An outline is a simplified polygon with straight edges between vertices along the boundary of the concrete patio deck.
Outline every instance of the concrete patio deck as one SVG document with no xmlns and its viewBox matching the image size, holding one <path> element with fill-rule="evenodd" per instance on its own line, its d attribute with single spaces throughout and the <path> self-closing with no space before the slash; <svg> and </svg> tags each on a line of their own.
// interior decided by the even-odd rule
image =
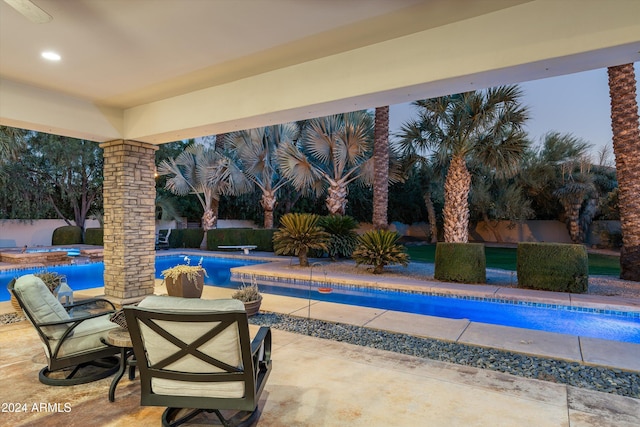
<svg viewBox="0 0 640 427">
<path fill-rule="evenodd" d="M 256 426 L 416 426 L 420 425 L 443 426 L 635 426 L 640 424 L 640 399 L 597 392 L 546 381 L 524 378 L 498 372 L 430 360 L 277 330 L 273 330 L 274 346 L 274 367 L 260 402 L 261 416 Z M 139 379 L 131 381 L 125 376 L 117 387 L 115 403 L 108 402 L 109 378 L 91 384 L 68 387 L 49 387 L 38 382 L 37 373 L 45 364 L 42 348 L 34 329 L 26 322 L 0 326 L 1 424 L 14 426 L 159 425 L 163 408 L 139 407 Z M 310 302 L 304 299 L 265 294 L 261 310 L 361 326 L 578 362 L 640 372 L 640 345 L 520 329 L 325 302 Z M 603 306 L 640 312 L 640 301 L 606 297 L 562 295 L 506 288 L 494 285 L 479 286 L 381 278 L 375 283 L 380 286 L 436 289 L 440 292 L 509 297 L 547 302 L 562 298 L 562 303 L 586 306 Z M 233 290 L 206 286 L 203 298 L 229 298 Z M 100 295 L 103 288 L 75 292 L 76 299 Z M 284 265 L 270 264 L 269 270 L 280 275 L 291 273 Z M 332 273 L 328 280 L 345 282 L 354 278 Z M 0 313 L 12 312 L 9 302 L 0 303 Z M 27 412 L 15 412 L 15 403 L 26 404 Z M 166 293 L 161 281 L 157 281 L 156 294 Z M 251 266 L 254 272 L 266 270 L 266 266 Z"/>
</svg>

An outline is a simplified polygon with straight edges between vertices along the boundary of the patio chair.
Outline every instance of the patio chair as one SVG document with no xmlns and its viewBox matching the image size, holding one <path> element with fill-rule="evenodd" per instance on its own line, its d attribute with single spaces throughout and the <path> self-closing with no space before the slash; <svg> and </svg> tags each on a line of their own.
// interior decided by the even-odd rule
<svg viewBox="0 0 640 427">
<path fill-rule="evenodd" d="M 204 412 L 215 413 L 224 426 L 248 425 L 258 418 L 258 401 L 271 370 L 271 330 L 267 327 L 261 327 L 254 338 L 250 340 L 247 316 L 242 302 L 233 299 L 213 300 L 190 299 L 165 296 L 148 296 L 136 307 L 130 306 L 124 307 L 141 381 L 141 406 L 166 406 L 162 419 L 163 426 L 179 425 Z"/>
<path fill-rule="evenodd" d="M 30 274 L 11 281 L 8 286 L 9 291 L 13 294 L 30 322 L 35 328 L 43 344 L 48 365 L 39 372 L 39 381 L 45 384 L 56 386 L 84 384 L 107 377 L 115 373 L 119 367 L 119 360 L 115 355 L 119 353 L 118 348 L 105 345 L 102 341 L 112 329 L 119 327 L 108 319 L 113 310 L 104 310 L 91 314 L 90 311 L 98 311 L 96 305 L 107 304 L 110 308 L 115 309 L 112 303 L 103 299 L 91 299 L 68 305 L 65 308 L 49 290 L 40 278 Z M 72 310 L 72 315 L 66 310 Z"/>
<path fill-rule="evenodd" d="M 170 248 L 169 241 L 169 237 L 171 233 L 171 229 L 168 229 L 164 230 L 159 230 L 156 236 L 155 248 L 156 250 L 161 249 L 168 249 Z"/>
</svg>

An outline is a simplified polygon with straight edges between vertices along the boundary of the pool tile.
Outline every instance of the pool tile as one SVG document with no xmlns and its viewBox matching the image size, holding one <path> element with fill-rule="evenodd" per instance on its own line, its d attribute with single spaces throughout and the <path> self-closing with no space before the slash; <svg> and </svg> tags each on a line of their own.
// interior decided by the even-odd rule
<svg viewBox="0 0 640 427">
<path fill-rule="evenodd" d="M 499 286 L 480 284 L 475 285 L 451 283 L 436 283 L 434 282 L 431 287 L 431 292 L 442 294 L 458 295 L 465 295 L 479 297 L 492 298 L 500 288 Z"/>
<path fill-rule="evenodd" d="M 584 363 L 611 367 L 640 372 L 640 344 L 621 342 L 585 337 L 579 337 Z"/>
<path fill-rule="evenodd" d="M 614 296 L 606 296 L 582 294 L 570 294 L 571 301 L 571 305 L 578 306 L 616 311 L 635 312 L 640 312 L 640 299 L 616 297 Z"/>
<path fill-rule="evenodd" d="M 516 288 L 500 288 L 496 294 L 496 296 L 503 299 L 524 300 L 534 302 L 539 302 L 549 304 L 570 305 L 571 300 L 570 298 L 570 294 L 566 293 L 554 292 Z"/>
<path fill-rule="evenodd" d="M 401 333 L 411 334 L 416 336 L 433 338 L 451 341 L 456 341 L 470 322 L 465 319 L 450 319 L 438 317 L 399 312 L 387 311 L 364 325 L 365 327 Z"/>
<path fill-rule="evenodd" d="M 462 343 L 496 348 L 528 354 L 581 362 L 581 357 L 579 341 L 577 336 L 531 330 L 472 322 L 458 341 Z"/>
</svg>

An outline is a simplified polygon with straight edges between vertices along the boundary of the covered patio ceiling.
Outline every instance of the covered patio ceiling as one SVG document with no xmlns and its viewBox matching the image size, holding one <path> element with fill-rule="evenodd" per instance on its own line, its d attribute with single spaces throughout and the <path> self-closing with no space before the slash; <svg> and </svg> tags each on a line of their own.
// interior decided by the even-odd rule
<svg viewBox="0 0 640 427">
<path fill-rule="evenodd" d="M 532 80 L 638 61 L 640 56 L 640 1 L 630 0 L 272 0 L 31 0 L 0 0 L 0 124 L 103 142 L 118 139 L 134 140 L 154 144 L 366 108 L 398 103 L 502 84 Z M 7 3 L 35 4 L 53 19 L 45 23 L 33 23 Z M 57 51 L 63 59 L 49 63 L 39 56 L 45 50 Z"/>
</svg>

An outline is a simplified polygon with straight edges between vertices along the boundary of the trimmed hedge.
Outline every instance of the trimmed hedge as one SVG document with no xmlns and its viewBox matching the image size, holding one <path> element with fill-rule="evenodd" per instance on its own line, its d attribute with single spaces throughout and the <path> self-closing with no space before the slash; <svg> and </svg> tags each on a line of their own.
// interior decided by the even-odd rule
<svg viewBox="0 0 640 427">
<path fill-rule="evenodd" d="M 517 274 L 519 287 L 560 292 L 585 293 L 588 288 L 588 258 L 586 249 L 583 245 L 575 244 L 543 243 L 527 243 L 518 243 L 517 252 Z"/>
<path fill-rule="evenodd" d="M 57 228 L 53 231 L 52 240 L 52 245 L 63 245 L 82 244 L 82 229 L 77 226 L 64 226 Z"/>
<path fill-rule="evenodd" d="M 169 248 L 199 248 L 203 238 L 203 229 L 172 229 L 169 238 Z"/>
<path fill-rule="evenodd" d="M 438 242 L 436 246 L 435 257 L 435 270 L 434 275 L 435 279 L 449 282 L 472 283 L 486 283 L 486 262 L 484 245 L 480 243 L 454 243 Z"/>
<path fill-rule="evenodd" d="M 277 230 L 273 229 L 230 228 L 210 229 L 207 234 L 207 250 L 218 250 L 218 246 L 256 245 L 258 251 L 264 251 L 273 252 L 273 233 Z"/>
<path fill-rule="evenodd" d="M 104 246 L 103 245 L 104 228 L 87 228 L 85 231 L 84 243 L 90 245 Z"/>
</svg>

